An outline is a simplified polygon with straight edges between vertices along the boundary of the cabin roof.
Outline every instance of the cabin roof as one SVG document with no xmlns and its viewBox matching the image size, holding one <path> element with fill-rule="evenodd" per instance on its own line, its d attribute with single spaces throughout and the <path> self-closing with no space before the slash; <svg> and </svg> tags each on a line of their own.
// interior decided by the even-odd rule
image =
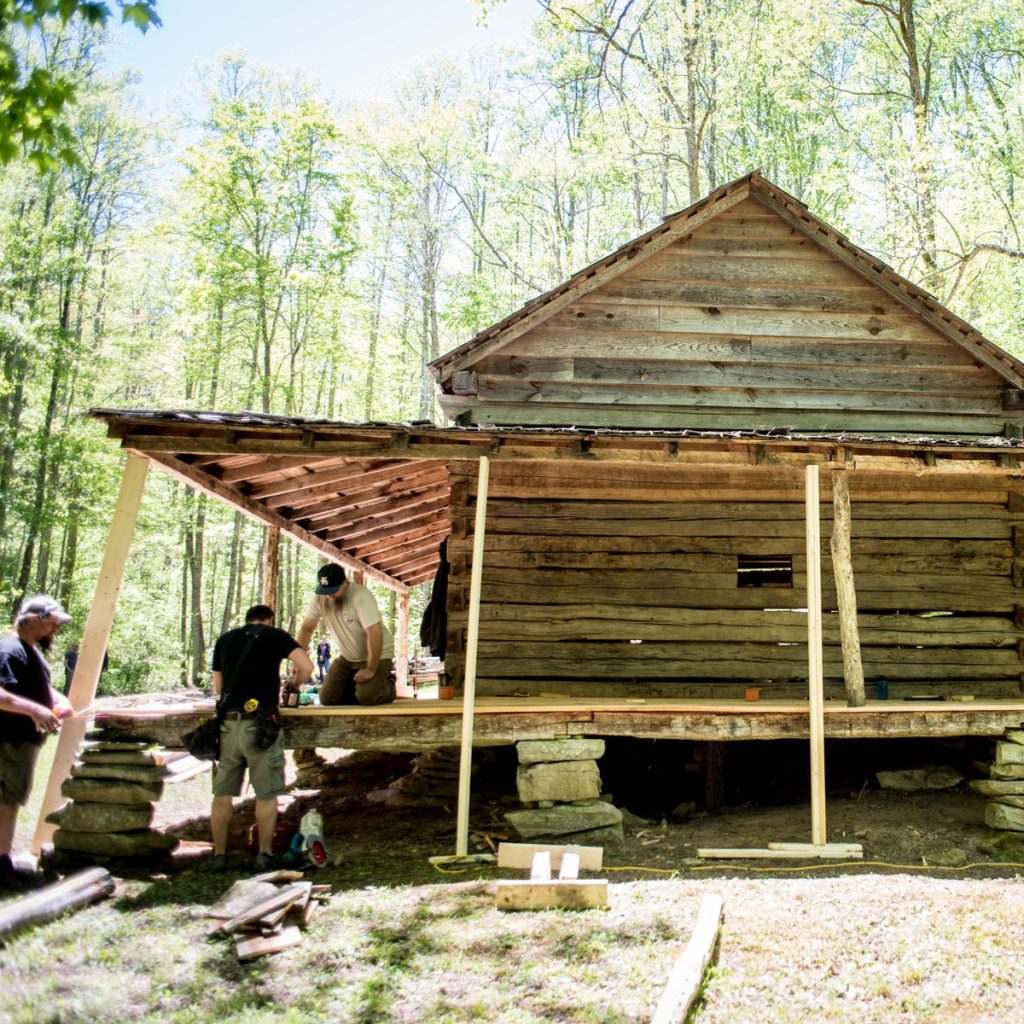
<svg viewBox="0 0 1024 1024">
<path fill-rule="evenodd" d="M 438 544 L 449 533 L 449 460 L 495 459 L 641 462 L 758 465 L 767 458 L 822 462 L 878 460 L 917 474 L 945 467 L 962 473 L 1024 458 L 1024 440 L 1011 438 L 903 437 L 781 430 L 649 430 L 507 427 L 440 427 L 426 421 L 402 423 L 352 423 L 260 413 L 96 408 L 89 415 L 107 424 L 108 435 L 175 477 L 262 522 L 275 526 L 322 555 L 399 591 L 431 579 L 438 568 Z"/>
<path fill-rule="evenodd" d="M 442 386 L 456 373 L 512 341 L 567 306 L 674 241 L 684 240 L 701 226 L 751 196 L 889 296 L 1003 378 L 1012 388 L 1024 388 L 1024 364 L 982 335 L 973 326 L 947 309 L 939 300 L 854 243 L 809 211 L 804 204 L 754 171 L 717 188 L 695 204 L 666 218 L 662 223 L 572 276 L 430 364 L 431 371 Z"/>
</svg>

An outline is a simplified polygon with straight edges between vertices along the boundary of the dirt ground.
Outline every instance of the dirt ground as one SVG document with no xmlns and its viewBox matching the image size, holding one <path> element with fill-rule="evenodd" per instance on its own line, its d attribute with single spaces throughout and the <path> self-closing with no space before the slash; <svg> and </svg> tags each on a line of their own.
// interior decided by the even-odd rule
<svg viewBox="0 0 1024 1024">
<path fill-rule="evenodd" d="M 724 806 L 706 811 L 703 777 L 694 767 L 694 744 L 613 742 L 601 762 L 607 794 L 625 813 L 623 846 L 606 846 L 605 863 L 618 880 L 651 878 L 677 872 L 788 872 L 796 862 L 698 860 L 699 848 L 763 847 L 773 841 L 810 841 L 810 807 L 807 796 L 806 745 L 785 743 L 735 744 L 726 752 Z M 1024 861 L 1024 833 L 994 832 L 983 823 L 985 800 L 962 783 L 949 791 L 901 792 L 880 789 L 874 776 L 878 770 L 940 763 L 972 776 L 971 764 L 987 755 L 988 741 L 845 743 L 831 750 L 827 819 L 828 840 L 862 843 L 864 868 L 878 871 L 881 864 L 949 874 L 1012 875 Z M 388 787 L 414 770 L 413 755 L 326 751 L 328 764 L 312 776 L 296 778 L 282 808 L 282 816 L 297 821 L 311 807 L 322 812 L 330 860 L 323 879 L 341 887 L 438 882 L 429 856 L 454 852 L 456 800 L 443 797 L 415 807 L 380 802 L 395 795 Z M 487 852 L 503 839 L 517 839 L 502 815 L 519 804 L 515 794 L 515 759 L 511 747 L 477 752 L 471 818 L 471 850 Z M 174 860 L 183 869 L 199 865 L 209 833 L 205 809 L 189 819 L 162 823 L 186 842 Z M 251 803 L 244 802 L 234 818 L 234 842 L 239 870 L 244 869 L 245 830 L 251 822 Z M 825 862 L 806 862 L 817 872 L 857 870 Z M 488 877 L 494 868 L 471 869 L 466 877 Z"/>
</svg>

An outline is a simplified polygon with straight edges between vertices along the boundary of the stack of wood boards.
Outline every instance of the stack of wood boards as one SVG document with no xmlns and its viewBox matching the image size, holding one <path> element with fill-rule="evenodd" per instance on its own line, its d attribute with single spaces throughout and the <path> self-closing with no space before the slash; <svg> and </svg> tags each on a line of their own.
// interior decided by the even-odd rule
<svg viewBox="0 0 1024 1024">
<path fill-rule="evenodd" d="M 232 935 L 239 960 L 245 960 L 280 951 L 299 944 L 302 940 L 301 930 L 307 926 L 318 904 L 329 899 L 330 885 L 315 885 L 305 880 L 299 871 L 275 871 L 249 879 L 236 881 L 206 915 L 217 920 L 216 932 Z"/>
<path fill-rule="evenodd" d="M 553 690 L 569 696 L 610 695 L 676 698 L 743 698 L 746 684 L 757 683 L 763 700 L 803 698 L 806 693 L 806 527 L 801 478 L 788 467 L 511 463 L 492 467 L 481 597 L 476 692 L 484 696 L 536 695 Z M 922 692 L 1018 700 L 1024 664 L 1024 515 L 1017 495 L 966 474 L 897 484 L 894 477 L 860 471 L 851 480 L 852 554 L 862 661 L 870 697 L 875 678 L 886 677 L 891 700 Z M 473 466 L 452 469 L 452 491 L 447 674 L 457 686 L 462 676 L 468 615 L 475 486 Z M 822 563 L 825 696 L 844 699 L 843 662 L 833 567 L 827 548 Z M 821 532 L 832 532 L 830 477 L 823 474 Z M 751 564 L 775 567 L 751 572 Z"/>
<path fill-rule="evenodd" d="M 971 788 L 990 798 L 985 808 L 985 822 L 990 828 L 1013 831 L 1024 831 L 1024 730 L 1007 730 L 1003 738 L 996 743 L 995 760 L 988 769 L 989 779 L 970 781 Z"/>
<path fill-rule="evenodd" d="M 70 801 L 47 816 L 46 820 L 58 826 L 52 841 L 56 850 L 106 857 L 141 857 L 167 854 L 176 847 L 178 840 L 152 827 L 155 804 L 162 795 L 165 781 L 174 775 L 170 764 L 181 761 L 181 754 L 158 751 L 144 742 L 100 740 L 83 744 L 79 759 L 62 787 L 62 795 Z"/>
</svg>

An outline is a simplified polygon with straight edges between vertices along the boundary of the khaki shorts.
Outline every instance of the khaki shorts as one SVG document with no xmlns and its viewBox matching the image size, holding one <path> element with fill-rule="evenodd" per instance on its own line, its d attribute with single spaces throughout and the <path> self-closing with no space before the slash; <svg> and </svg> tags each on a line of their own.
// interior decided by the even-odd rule
<svg viewBox="0 0 1024 1024">
<path fill-rule="evenodd" d="M 254 740 L 256 728 L 256 719 L 225 720 L 222 724 L 220 758 L 213 775 L 213 797 L 234 796 L 241 795 L 244 773 L 248 767 L 249 779 L 257 800 L 273 799 L 285 792 L 285 754 L 283 742 L 283 734 L 279 733 L 275 741 L 269 748 L 263 749 L 256 747 Z"/>
<path fill-rule="evenodd" d="M 0 805 L 12 807 L 24 806 L 27 802 L 32 786 L 35 765 L 39 751 L 39 746 L 32 743 L 13 745 L 6 743 L 0 743 Z"/>
<path fill-rule="evenodd" d="M 325 706 L 354 705 L 372 706 L 393 702 L 396 696 L 395 685 L 389 676 L 393 663 L 393 659 L 382 659 L 372 679 L 363 683 L 355 683 L 354 678 L 356 672 L 363 667 L 363 663 L 351 663 L 337 656 L 332 662 L 326 678 L 321 687 L 319 695 L 320 704 Z"/>
</svg>

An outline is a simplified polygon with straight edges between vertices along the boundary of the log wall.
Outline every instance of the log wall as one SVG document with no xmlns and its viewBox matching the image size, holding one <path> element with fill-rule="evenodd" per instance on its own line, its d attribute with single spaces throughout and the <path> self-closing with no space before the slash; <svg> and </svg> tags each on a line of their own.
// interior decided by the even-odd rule
<svg viewBox="0 0 1024 1024">
<path fill-rule="evenodd" d="M 801 474 L 785 468 L 715 468 L 537 463 L 494 463 L 485 544 L 477 686 L 480 695 L 545 694 L 739 698 L 751 683 L 762 687 L 762 699 L 799 697 L 806 692 L 806 565 Z M 853 565 L 867 696 L 874 697 L 874 679 L 885 677 L 893 698 L 928 694 L 1019 697 L 1024 641 L 1024 515 L 1010 511 L 1006 478 L 960 474 L 922 479 L 890 473 L 854 473 L 850 473 Z M 462 675 L 474 511 L 475 467 L 453 463 L 447 670 L 457 683 Z M 826 694 L 843 699 L 842 658 L 832 564 L 827 549 L 822 556 Z M 740 587 L 738 556 L 790 556 L 793 587 Z M 822 535 L 831 533 L 831 493 L 828 472 L 823 474 Z"/>
</svg>

